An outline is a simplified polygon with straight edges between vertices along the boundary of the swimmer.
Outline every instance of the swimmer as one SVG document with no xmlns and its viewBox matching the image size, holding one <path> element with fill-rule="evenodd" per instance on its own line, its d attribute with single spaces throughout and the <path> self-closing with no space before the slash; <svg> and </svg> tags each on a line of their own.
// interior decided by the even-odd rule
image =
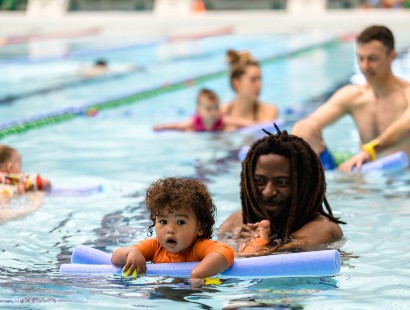
<svg viewBox="0 0 410 310">
<path fill-rule="evenodd" d="M 257 124 L 264 123 L 278 119 L 278 110 L 275 105 L 264 103 L 259 100 L 259 96 L 261 91 L 262 81 L 260 65 L 252 56 L 249 52 L 245 51 L 240 52 L 232 50 L 227 50 L 227 61 L 230 67 L 230 82 L 232 89 L 236 92 L 236 97 L 229 103 L 221 106 L 220 110 L 226 118 L 228 116 Z M 240 126 L 233 124 L 228 124 L 226 130 L 237 130 Z"/>
<path fill-rule="evenodd" d="M 197 107 L 195 115 L 187 120 L 181 122 L 164 124 L 154 126 L 154 131 L 168 130 L 189 131 L 193 132 L 214 131 L 228 131 L 237 128 L 254 125 L 252 121 L 243 120 L 228 116 L 227 117 L 223 117 L 219 109 L 219 98 L 214 91 L 207 89 L 201 89 L 197 96 Z"/>
<path fill-rule="evenodd" d="M 196 179 L 166 178 L 153 183 L 149 188 L 146 194 L 146 204 L 150 219 L 152 223 L 149 227 L 149 231 L 152 236 L 152 227 L 155 228 L 156 237 L 143 240 L 132 246 L 117 248 L 112 255 L 112 264 L 123 267 L 123 271 L 127 275 L 146 273 L 146 262 L 151 261 L 152 263 L 199 262 L 190 275 L 191 286 L 200 288 L 204 283 L 204 279 L 221 273 L 232 265 L 234 257 L 234 250 L 225 244 L 220 242 L 211 240 L 215 221 L 216 208 L 206 187 L 202 182 Z"/>
<path fill-rule="evenodd" d="M 122 68 L 112 68 L 112 66 L 109 66 L 107 61 L 103 59 L 97 59 L 92 67 L 88 68 L 84 68 L 80 69 L 79 73 L 82 77 L 89 78 L 94 78 L 98 77 L 103 76 L 110 73 L 114 73 L 118 74 L 123 73 L 132 72 L 137 70 L 137 68 L 133 65 Z"/>
<path fill-rule="evenodd" d="M 410 155 L 410 83 L 394 75 L 392 71 L 392 64 L 397 55 L 395 48 L 394 37 L 390 29 L 384 26 L 370 26 L 360 33 L 357 39 L 357 47 L 356 51 L 358 64 L 366 80 L 366 85 L 348 85 L 337 91 L 331 98 L 308 117 L 296 123 L 292 130 L 293 134 L 302 138 L 308 142 L 319 156 L 327 151 L 322 135 L 323 129 L 346 115 L 352 115 L 360 137 L 361 149 L 357 154 L 340 165 L 338 170 L 345 171 L 350 171 L 354 168 L 360 169 L 362 164 L 373 160 L 380 156 L 401 150 Z"/>
<path fill-rule="evenodd" d="M 277 251 L 307 251 L 323 249 L 327 244 L 337 241 L 342 238 L 343 233 L 339 225 L 341 221 L 333 215 L 332 210 L 325 196 L 326 186 L 324 170 L 318 157 L 307 142 L 296 136 L 290 135 L 285 131 L 281 132 L 277 126 L 278 134 L 269 134 L 253 143 L 242 165 L 240 192 L 242 208 L 228 217 L 219 228 L 219 241 L 232 241 L 236 244 L 240 243 L 238 250 L 238 255 L 259 255 Z"/>
<path fill-rule="evenodd" d="M 38 175 L 30 175 L 22 172 L 22 157 L 18 151 L 8 146 L 0 144 L 0 193 L 4 196 L 12 196 L 15 194 L 23 194 L 31 191 L 49 191 L 51 188 L 51 184 L 49 180 Z"/>
<path fill-rule="evenodd" d="M 38 175 L 29 175 L 22 172 L 22 159 L 20 153 L 16 150 L 8 146 L 0 144 L 0 222 L 24 216 L 36 210 L 41 206 L 45 193 L 51 189 L 51 184 L 49 180 Z M 25 202 L 25 206 L 18 209 L 11 209 L 9 203 L 12 197 L 17 195 L 21 195 L 25 194 L 27 201 Z"/>
</svg>

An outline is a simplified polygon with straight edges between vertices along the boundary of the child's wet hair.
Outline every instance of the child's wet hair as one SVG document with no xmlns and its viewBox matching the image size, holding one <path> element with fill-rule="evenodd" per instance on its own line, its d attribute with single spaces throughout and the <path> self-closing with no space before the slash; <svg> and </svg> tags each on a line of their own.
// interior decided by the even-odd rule
<svg viewBox="0 0 410 310">
<path fill-rule="evenodd" d="M 320 159 L 307 142 L 301 138 L 294 135 L 289 135 L 286 130 L 281 131 L 275 124 L 277 130 L 277 134 L 273 134 L 264 130 L 267 136 L 254 142 L 249 150 L 245 159 L 242 164 L 241 183 L 241 191 L 242 213 L 244 223 L 255 223 L 265 219 L 270 220 L 272 233 L 281 238 L 287 238 L 294 232 L 299 229 L 307 223 L 313 220 L 320 214 L 326 217 L 330 220 L 336 223 L 343 223 L 333 216 L 332 210 L 325 196 L 326 188 L 326 182 L 323 168 Z M 271 219 L 263 205 L 255 181 L 255 172 L 256 164 L 261 155 L 276 154 L 288 158 L 290 162 L 290 172 L 292 192 L 288 210 L 277 218 Z"/>
<path fill-rule="evenodd" d="M 171 177 L 158 180 L 150 185 L 146 194 L 146 207 L 149 213 L 149 217 L 152 223 L 149 227 L 149 235 L 152 235 L 153 229 L 155 225 L 155 218 L 159 215 L 161 210 L 167 207 L 167 211 L 172 213 L 182 207 L 192 208 L 200 227 L 203 231 L 202 239 L 212 239 L 213 227 L 215 223 L 216 208 L 205 184 L 198 179 L 188 178 L 179 178 Z"/>
<path fill-rule="evenodd" d="M 209 89 L 205 88 L 203 88 L 199 90 L 197 97 L 197 105 L 199 105 L 200 101 L 200 97 L 204 96 L 208 98 L 209 100 L 214 102 L 219 103 L 219 98 L 217 94 L 213 91 Z"/>
<path fill-rule="evenodd" d="M 0 144 L 0 166 L 4 165 L 5 164 L 9 161 L 10 161 L 14 153 L 18 151 L 17 150 L 6 145 L 2 144 Z"/>
</svg>

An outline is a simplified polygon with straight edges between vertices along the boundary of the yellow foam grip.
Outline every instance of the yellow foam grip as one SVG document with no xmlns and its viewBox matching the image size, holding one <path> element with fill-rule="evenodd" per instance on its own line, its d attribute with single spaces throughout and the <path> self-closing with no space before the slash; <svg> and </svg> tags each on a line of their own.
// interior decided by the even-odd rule
<svg viewBox="0 0 410 310">
<path fill-rule="evenodd" d="M 362 145 L 361 149 L 369 154 L 371 158 L 371 160 L 375 160 L 376 158 L 376 153 L 374 148 L 379 145 L 380 142 L 376 139 L 373 140 L 366 144 Z"/>
<path fill-rule="evenodd" d="M 210 278 L 208 277 L 204 279 L 204 284 L 207 285 L 221 285 L 222 283 L 219 277 Z"/>
<path fill-rule="evenodd" d="M 123 270 L 122 272 L 122 276 L 125 277 L 129 277 L 129 276 L 133 277 L 137 277 L 138 273 L 137 274 L 137 270 L 134 270 L 134 271 L 130 276 L 128 270 Z"/>
</svg>

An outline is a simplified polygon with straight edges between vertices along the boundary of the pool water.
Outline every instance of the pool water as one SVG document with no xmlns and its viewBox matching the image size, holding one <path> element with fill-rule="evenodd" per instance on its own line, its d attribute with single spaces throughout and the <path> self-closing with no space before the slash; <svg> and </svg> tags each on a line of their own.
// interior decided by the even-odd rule
<svg viewBox="0 0 410 310">
<path fill-rule="evenodd" d="M 236 151 L 250 138 L 245 134 L 200 134 L 168 132 L 156 133 L 150 128 L 157 123 L 181 120 L 190 116 L 195 108 L 195 96 L 200 87 L 209 87 L 219 94 L 223 103 L 233 97 L 226 75 L 199 85 L 188 85 L 183 89 L 139 101 L 134 104 L 100 112 L 94 117 L 78 117 L 73 120 L 28 131 L 20 135 L 9 135 L 0 141 L 18 149 L 23 155 L 25 172 L 39 172 L 51 179 L 55 187 L 79 189 L 101 184 L 103 191 L 86 195 L 49 196 L 42 207 L 32 215 L 0 224 L 0 308 L 66 308 L 173 308 L 179 306 L 190 309 L 269 307 L 291 309 L 405 309 L 410 307 L 410 255 L 408 222 L 410 215 L 410 175 L 409 170 L 389 173 L 351 174 L 327 172 L 328 198 L 335 214 L 348 223 L 342 227 L 346 238 L 332 247 L 342 247 L 342 268 L 340 274 L 333 277 L 263 279 L 224 279 L 222 285 L 207 286 L 200 290 L 192 290 L 186 279 L 143 277 L 134 280 L 111 276 L 88 277 L 64 276 L 58 273 L 59 265 L 68 262 L 75 245 L 86 244 L 109 252 L 117 247 L 131 244 L 147 235 L 148 220 L 144 208 L 145 189 L 154 181 L 165 176 L 200 177 L 206 181 L 218 208 L 216 226 L 240 207 L 239 192 L 240 163 L 236 159 Z M 311 44 L 335 35 L 327 33 L 304 33 L 292 36 L 255 35 L 251 36 L 228 35 L 190 42 L 160 43 L 136 48 L 100 53 L 115 65 L 137 65 L 145 69 L 117 79 L 106 78 L 65 87 L 68 82 L 79 78 L 74 75 L 80 65 L 92 63 L 93 55 L 30 62 L 26 47 L 2 51 L 0 65 L 2 72 L 0 98 L 55 86 L 57 82 L 64 85 L 57 90 L 38 95 L 30 95 L 0 106 L 0 124 L 74 106 L 82 105 L 206 74 L 225 70 L 224 53 L 227 48 L 248 49 L 258 58 L 268 57 L 304 44 Z M 349 82 L 356 72 L 353 43 L 347 42 L 316 49 L 263 65 L 263 85 L 262 100 L 277 104 L 283 119 L 298 117 L 285 111 L 308 111 L 316 106 L 338 87 Z M 324 131 L 330 150 L 357 151 L 358 137 L 350 118 L 345 118 Z M 101 44 L 97 39 L 83 40 L 65 47 L 71 51 L 89 50 Z M 396 71 L 409 78 L 410 64 L 408 54 L 404 54 L 395 64 Z M 410 46 L 409 36 L 403 35 L 396 40 L 404 47 Z M 10 207 L 17 208 L 25 202 L 17 198 Z M 285 122 L 285 128 L 290 129 L 291 122 Z"/>
</svg>

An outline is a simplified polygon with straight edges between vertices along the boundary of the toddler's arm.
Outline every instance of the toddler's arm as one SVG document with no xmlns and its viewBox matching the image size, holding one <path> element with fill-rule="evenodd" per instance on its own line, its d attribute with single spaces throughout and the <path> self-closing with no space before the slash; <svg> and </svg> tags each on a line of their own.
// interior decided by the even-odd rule
<svg viewBox="0 0 410 310">
<path fill-rule="evenodd" d="M 202 286 L 204 283 L 204 279 L 218 274 L 226 270 L 229 266 L 227 261 L 225 257 L 221 253 L 217 252 L 211 252 L 191 271 L 190 278 L 191 285 L 196 286 Z"/>
<path fill-rule="evenodd" d="M 146 260 L 140 250 L 135 246 L 131 246 L 129 247 L 122 247 L 115 250 L 112 256 L 111 261 L 114 265 L 123 266 L 123 271 L 126 272 L 126 275 L 132 275 L 135 270 L 136 270 L 138 274 L 146 274 Z"/>
</svg>

